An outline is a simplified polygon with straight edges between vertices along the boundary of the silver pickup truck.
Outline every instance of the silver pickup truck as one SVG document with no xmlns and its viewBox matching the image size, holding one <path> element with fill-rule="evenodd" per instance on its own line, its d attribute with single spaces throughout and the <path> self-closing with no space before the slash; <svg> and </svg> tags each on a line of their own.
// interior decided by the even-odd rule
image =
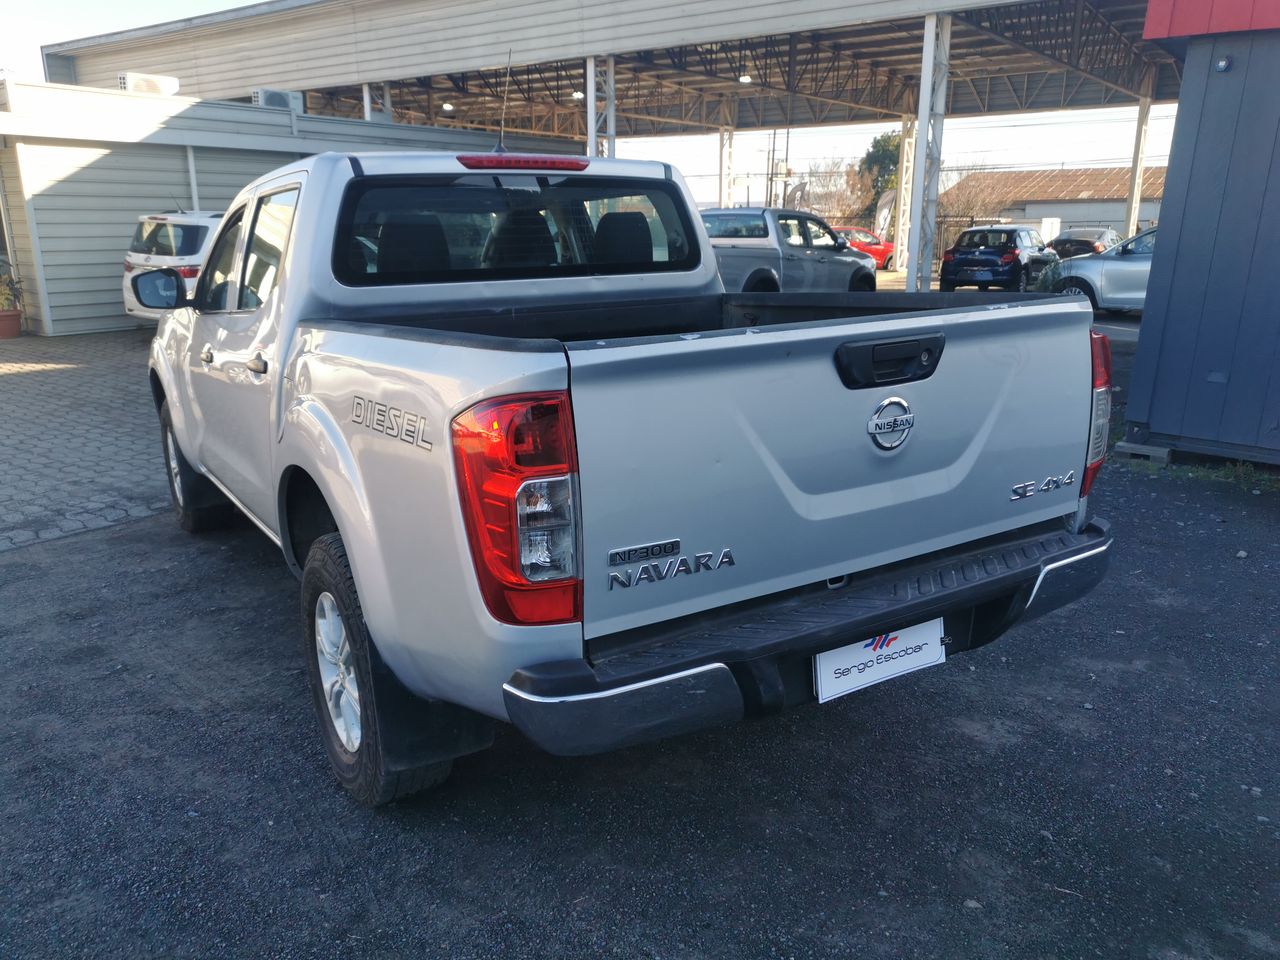
<svg viewBox="0 0 1280 960">
<path fill-rule="evenodd" d="M 724 295 L 710 242 L 681 177 L 667 164 L 566 157 L 381 153 L 313 156 L 255 181 L 230 205 L 191 299 L 172 270 L 138 274 L 133 287 L 141 303 L 164 310 L 149 361 L 175 515 L 189 532 L 223 525 L 237 507 L 275 543 L 301 581 L 304 656 L 324 742 L 339 780 L 362 802 L 380 804 L 444 779 L 454 758 L 486 747 L 503 720 L 555 754 L 589 754 L 836 696 L 946 660 L 995 638 L 1017 621 L 1077 598 L 1101 578 L 1111 541 L 1106 523 L 1087 516 L 1087 494 L 1107 450 L 1110 354 L 1084 299 L 1042 295 L 824 294 Z"/>
<path fill-rule="evenodd" d="M 806 212 L 774 208 L 703 209 L 701 216 L 714 250 L 725 290 L 750 293 L 779 292 L 870 292 L 876 290 L 876 265 L 873 257 L 852 247 L 819 218 Z"/>
</svg>

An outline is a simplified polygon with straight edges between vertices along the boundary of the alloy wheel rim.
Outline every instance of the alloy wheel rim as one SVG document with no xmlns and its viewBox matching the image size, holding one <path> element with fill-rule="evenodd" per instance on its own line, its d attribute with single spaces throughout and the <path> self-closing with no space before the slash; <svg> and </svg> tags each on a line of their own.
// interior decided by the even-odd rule
<svg viewBox="0 0 1280 960">
<path fill-rule="evenodd" d="M 359 748 L 361 741 L 361 723 L 359 690 L 354 661 L 345 624 L 335 598 L 326 590 L 317 597 L 315 609 L 315 643 L 322 689 L 332 726 L 344 748 L 353 753 Z"/>
<path fill-rule="evenodd" d="M 165 429 L 165 448 L 167 465 L 172 489 L 175 498 L 180 507 L 184 505 L 184 499 L 182 490 L 180 469 L 175 441 L 172 429 Z"/>
</svg>

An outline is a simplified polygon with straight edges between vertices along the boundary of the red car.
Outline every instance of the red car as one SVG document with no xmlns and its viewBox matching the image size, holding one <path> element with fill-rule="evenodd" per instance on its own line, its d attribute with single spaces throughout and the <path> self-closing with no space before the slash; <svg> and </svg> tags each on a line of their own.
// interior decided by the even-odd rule
<svg viewBox="0 0 1280 960">
<path fill-rule="evenodd" d="M 862 228 L 848 226 L 844 227 L 834 227 L 838 234 L 847 240 L 852 247 L 868 254 L 874 258 L 877 269 L 891 269 L 893 262 L 894 244 L 883 240 L 878 236 Z"/>
</svg>

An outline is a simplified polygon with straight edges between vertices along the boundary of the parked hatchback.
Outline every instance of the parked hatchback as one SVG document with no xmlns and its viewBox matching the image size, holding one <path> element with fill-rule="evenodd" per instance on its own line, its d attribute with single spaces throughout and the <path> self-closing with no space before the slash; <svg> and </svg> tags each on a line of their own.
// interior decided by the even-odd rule
<svg viewBox="0 0 1280 960">
<path fill-rule="evenodd" d="M 1063 231 L 1047 244 L 1063 259 L 1078 256 L 1104 252 L 1122 241 L 1120 234 L 1110 227 L 1091 227 L 1087 228 L 1072 228 Z"/>
<path fill-rule="evenodd" d="M 166 268 L 176 270 L 184 280 L 188 297 L 193 296 L 202 263 L 222 214 L 217 212 L 196 211 L 192 212 L 171 212 L 141 216 L 124 260 L 122 286 L 125 311 L 129 315 L 152 320 L 158 319 L 162 312 L 142 306 L 135 297 L 131 282 L 133 272 Z"/>
<path fill-rule="evenodd" d="M 882 270 L 892 269 L 895 245 L 871 232 L 862 228 L 850 226 L 851 227 L 834 227 L 837 233 L 848 242 L 849 246 L 868 254 L 875 260 L 877 269 Z"/>
<path fill-rule="evenodd" d="M 999 225 L 967 229 L 961 233 L 954 246 L 944 252 L 941 265 L 939 289 L 946 292 L 961 286 L 975 286 L 984 291 L 994 286 L 1010 290 L 1026 290 L 1034 283 L 1045 266 L 1057 260 L 1059 256 L 1046 246 L 1038 231 L 1030 226 Z"/>
<path fill-rule="evenodd" d="M 1055 292 L 1086 297 L 1096 310 L 1118 311 L 1143 310 L 1156 239 L 1156 228 L 1151 228 L 1102 252 L 1074 258 L 1061 263 L 1057 278 L 1050 288 Z"/>
</svg>

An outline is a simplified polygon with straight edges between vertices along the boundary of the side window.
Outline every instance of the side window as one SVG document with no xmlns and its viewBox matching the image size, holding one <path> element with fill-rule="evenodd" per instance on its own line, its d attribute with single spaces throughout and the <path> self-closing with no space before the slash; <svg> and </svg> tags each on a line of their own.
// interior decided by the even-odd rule
<svg viewBox="0 0 1280 960">
<path fill-rule="evenodd" d="M 1031 231 L 1029 235 L 1030 244 L 1033 249 L 1037 249 L 1045 246 L 1044 240 L 1038 231 Z"/>
<path fill-rule="evenodd" d="M 244 261 L 243 279 L 240 286 L 238 307 L 242 310 L 256 309 L 268 298 L 276 282 L 289 236 L 299 191 L 297 187 L 263 196 L 258 201 Z"/>
<path fill-rule="evenodd" d="M 777 221 L 780 233 L 780 238 L 783 245 L 795 247 L 805 247 L 805 232 L 798 217 L 778 217 Z"/>
<path fill-rule="evenodd" d="M 809 242 L 812 247 L 829 249 L 835 247 L 837 243 L 836 237 L 823 224 L 811 219 L 805 219 L 804 224 L 808 233 Z"/>
<path fill-rule="evenodd" d="M 233 282 L 232 272 L 237 248 L 240 240 L 244 209 L 240 208 L 229 216 L 213 247 L 206 267 L 201 276 L 195 299 L 196 309 L 205 312 L 219 312 L 229 310 L 228 296 Z"/>
<path fill-rule="evenodd" d="M 1129 245 L 1132 254 L 1142 254 L 1149 255 L 1153 254 L 1155 245 L 1156 235 L 1154 232 L 1142 235 L 1133 239 Z"/>
<path fill-rule="evenodd" d="M 865 230 L 860 229 L 856 229 L 852 231 L 854 239 L 860 242 L 871 244 L 875 244 L 879 242 L 874 235 Z"/>
</svg>

